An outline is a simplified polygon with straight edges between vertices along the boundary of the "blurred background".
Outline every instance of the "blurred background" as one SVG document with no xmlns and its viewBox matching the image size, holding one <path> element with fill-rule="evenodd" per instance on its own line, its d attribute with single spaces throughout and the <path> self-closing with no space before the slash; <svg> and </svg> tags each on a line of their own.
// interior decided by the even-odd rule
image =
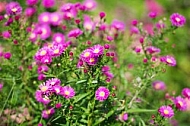
<svg viewBox="0 0 190 126">
<path fill-rule="evenodd" d="M 162 18 L 166 17 L 168 21 L 170 15 L 175 12 L 182 14 L 186 17 L 186 25 L 182 28 L 176 30 L 175 34 L 167 34 L 167 40 L 171 46 L 171 54 L 175 56 L 177 63 L 177 67 L 171 67 L 167 68 L 166 73 L 159 76 L 155 79 L 161 80 L 165 82 L 168 88 L 168 92 L 172 92 L 176 94 L 176 96 L 181 94 L 181 90 L 186 87 L 190 87 L 190 19 L 190 0 L 96 0 L 98 3 L 98 8 L 93 12 L 96 16 L 100 11 L 104 11 L 106 14 L 106 19 L 109 24 L 113 19 L 118 19 L 126 23 L 128 29 L 130 29 L 131 21 L 135 19 L 139 21 L 144 23 L 147 28 L 152 27 L 148 24 L 150 24 L 150 20 L 148 17 L 148 13 L 152 11 L 158 12 L 158 18 Z M 184 113 L 180 113 L 176 118 L 179 122 L 180 126 L 188 126 L 190 123 L 189 116 L 190 116 L 189 112 Z M 14 1 L 12 0 L 0 0 L 0 14 L 4 14 L 4 10 L 7 2 Z M 62 2 L 82 2 L 82 0 L 56 0 Z M 13 0 L 19 2 L 25 9 L 25 0 Z M 0 41 L 0 45 L 5 44 L 1 39 Z M 3 28 L 0 28 L 0 32 L 3 31 Z"/>
</svg>

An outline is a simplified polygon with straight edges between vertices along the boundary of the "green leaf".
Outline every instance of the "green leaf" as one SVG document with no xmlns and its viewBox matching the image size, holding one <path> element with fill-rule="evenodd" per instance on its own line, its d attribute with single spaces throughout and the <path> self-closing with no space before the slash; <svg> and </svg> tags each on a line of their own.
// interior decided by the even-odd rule
<svg viewBox="0 0 190 126">
<path fill-rule="evenodd" d="M 106 113 L 106 118 L 108 118 L 112 115 L 114 114 L 114 110 L 111 110 L 107 115 Z"/>
<path fill-rule="evenodd" d="M 103 117 L 99 118 L 93 126 L 95 126 L 99 124 L 105 120 L 105 118 L 101 118 Z"/>
<path fill-rule="evenodd" d="M 86 80 L 79 80 L 81 81 L 77 81 L 76 84 L 80 84 L 88 81 Z"/>
<path fill-rule="evenodd" d="M 77 103 L 78 102 L 90 94 L 92 93 L 90 92 L 87 93 L 78 95 L 79 96 L 74 97 L 74 102 L 72 103 Z"/>
<path fill-rule="evenodd" d="M 137 113 L 150 112 L 156 112 L 157 110 L 143 109 L 131 109 L 126 111 L 128 112 L 126 113 Z"/>
</svg>

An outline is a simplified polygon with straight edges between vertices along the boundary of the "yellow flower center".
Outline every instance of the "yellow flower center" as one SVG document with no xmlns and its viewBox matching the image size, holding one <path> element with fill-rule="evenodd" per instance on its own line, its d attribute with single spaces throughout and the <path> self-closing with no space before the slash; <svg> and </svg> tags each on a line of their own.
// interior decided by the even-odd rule
<svg viewBox="0 0 190 126">
<path fill-rule="evenodd" d="M 16 12 L 17 10 L 17 8 L 15 8 L 11 9 L 12 12 Z"/>
<path fill-rule="evenodd" d="M 49 20 L 48 16 L 45 16 L 41 19 L 45 22 L 47 22 Z"/>
<path fill-rule="evenodd" d="M 175 20 L 178 22 L 180 22 L 180 18 L 176 17 Z"/>
<path fill-rule="evenodd" d="M 165 115 L 169 114 L 169 111 L 168 110 L 164 110 L 164 114 L 167 114 Z"/>
<path fill-rule="evenodd" d="M 92 62 L 91 63 L 95 61 L 95 59 L 94 58 L 90 58 L 90 61 L 88 62 Z"/>
<path fill-rule="evenodd" d="M 84 57 L 86 57 L 90 56 L 90 53 L 89 52 L 85 52 Z"/>
<path fill-rule="evenodd" d="M 42 56 L 46 55 L 47 51 L 46 50 L 42 50 L 40 53 L 41 57 Z"/>
<path fill-rule="evenodd" d="M 43 92 L 47 91 L 48 87 L 46 86 L 42 86 L 41 91 Z"/>
<path fill-rule="evenodd" d="M 61 42 L 62 40 L 62 38 L 58 36 L 58 38 L 57 36 L 55 40 L 58 42 Z"/>
<path fill-rule="evenodd" d="M 59 18 L 56 16 L 55 15 L 52 19 L 52 21 L 57 22 Z"/>
<path fill-rule="evenodd" d="M 90 23 L 86 23 L 88 24 L 85 24 L 85 28 L 88 30 L 91 30 L 92 29 L 92 25 Z"/>
<path fill-rule="evenodd" d="M 95 53 L 99 53 L 100 50 L 99 49 L 95 49 L 94 52 Z"/>
<path fill-rule="evenodd" d="M 172 60 L 168 58 L 165 60 L 169 63 L 172 63 Z"/>
<path fill-rule="evenodd" d="M 66 90 L 64 93 L 66 94 L 64 95 L 69 95 L 70 93 L 70 92 Z"/>
<path fill-rule="evenodd" d="M 156 83 L 155 88 L 156 89 L 160 89 L 161 87 L 162 86 L 158 83 Z"/>
<path fill-rule="evenodd" d="M 53 51 L 55 53 L 53 54 L 58 54 L 59 53 L 59 49 L 57 49 Z"/>
<path fill-rule="evenodd" d="M 45 35 L 47 32 L 48 31 L 44 28 L 42 28 L 42 35 Z"/>
<path fill-rule="evenodd" d="M 52 113 L 51 112 L 50 110 L 46 110 L 46 114 L 48 115 Z"/>
<path fill-rule="evenodd" d="M 178 104 L 181 106 L 183 106 L 183 102 L 179 101 Z"/>
<path fill-rule="evenodd" d="M 72 18 L 73 16 L 69 11 L 67 14 L 67 18 L 68 17 Z"/>
<path fill-rule="evenodd" d="M 55 89 L 56 93 L 59 93 L 60 91 L 60 89 L 56 88 Z"/>
<path fill-rule="evenodd" d="M 106 96 L 105 95 L 105 92 L 102 91 L 98 94 L 102 97 Z"/>
</svg>

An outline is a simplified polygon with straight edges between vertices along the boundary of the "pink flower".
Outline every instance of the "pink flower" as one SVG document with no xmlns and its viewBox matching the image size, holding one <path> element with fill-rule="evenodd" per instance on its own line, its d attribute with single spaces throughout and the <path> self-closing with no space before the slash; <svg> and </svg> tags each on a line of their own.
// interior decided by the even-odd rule
<svg viewBox="0 0 190 126">
<path fill-rule="evenodd" d="M 179 109 L 181 111 L 185 111 L 187 108 L 187 104 L 185 100 L 186 99 L 181 98 L 181 96 L 177 96 L 179 97 L 176 97 L 173 101 L 177 109 Z"/>
<path fill-rule="evenodd" d="M 128 119 L 128 114 L 125 112 L 119 115 L 119 120 L 122 121 L 127 121 Z"/>
<path fill-rule="evenodd" d="M 26 4 L 29 6 L 32 6 L 37 4 L 38 2 L 38 0 L 26 0 Z"/>
<path fill-rule="evenodd" d="M 85 9 L 86 10 L 91 11 L 89 10 L 94 10 L 96 8 L 97 4 L 95 0 L 85 0 L 83 3 L 83 5 Z"/>
<path fill-rule="evenodd" d="M 109 96 L 110 93 L 108 89 L 107 88 L 102 86 L 103 87 L 100 87 L 96 90 L 95 95 L 96 100 L 102 101 L 106 100 Z"/>
<path fill-rule="evenodd" d="M 190 99 L 190 88 L 184 88 L 182 91 L 182 95 L 186 98 Z"/>
<path fill-rule="evenodd" d="M 71 38 L 73 37 L 76 38 L 83 34 L 83 31 L 77 28 L 72 30 L 68 33 L 68 37 Z"/>
<path fill-rule="evenodd" d="M 33 16 L 36 12 L 36 8 L 32 7 L 29 7 L 25 9 L 25 15 L 29 17 Z"/>
<path fill-rule="evenodd" d="M 166 88 L 165 83 L 161 81 L 154 81 L 152 84 L 153 88 L 156 90 L 165 90 Z"/>
<path fill-rule="evenodd" d="M 93 50 L 92 51 L 93 55 L 98 57 L 102 55 L 103 55 L 104 51 L 104 47 L 98 44 L 96 45 L 95 45 L 89 49 Z"/>
<path fill-rule="evenodd" d="M 95 28 L 95 24 L 88 15 L 84 15 L 84 21 L 83 25 L 85 30 L 89 31 L 93 31 Z"/>
<path fill-rule="evenodd" d="M 6 7 L 6 14 L 11 15 L 18 15 L 22 13 L 22 8 L 18 2 L 11 2 L 7 4 Z"/>
<path fill-rule="evenodd" d="M 111 28 L 112 27 L 119 31 L 124 31 L 125 30 L 125 26 L 124 22 L 122 22 L 118 20 L 114 20 L 111 24 Z"/>
<path fill-rule="evenodd" d="M 174 57 L 170 56 L 166 55 L 168 56 L 164 56 L 160 58 L 160 61 L 165 63 L 170 66 L 175 66 L 176 64 L 176 59 L 175 61 Z"/>
<path fill-rule="evenodd" d="M 186 22 L 186 20 L 184 16 L 177 13 L 173 13 L 170 17 L 170 20 L 173 26 L 180 27 L 182 27 Z"/>
<path fill-rule="evenodd" d="M 3 56 L 4 56 L 5 59 L 10 59 L 12 55 L 10 52 L 5 52 Z"/>
<path fill-rule="evenodd" d="M 63 92 L 62 93 L 63 97 L 66 97 L 64 98 L 69 99 L 75 96 L 75 92 L 73 88 L 69 86 L 64 86 L 63 88 Z"/>
<path fill-rule="evenodd" d="M 173 117 L 174 116 L 174 112 L 172 108 L 169 106 L 161 106 L 158 111 L 162 117 L 169 118 Z"/>
<path fill-rule="evenodd" d="M 50 13 L 48 12 L 44 12 L 40 14 L 39 14 L 38 18 L 38 22 L 41 24 L 49 24 L 50 22 Z"/>
<path fill-rule="evenodd" d="M 50 8 L 54 6 L 55 4 L 55 0 L 42 0 L 42 5 L 46 8 Z"/>
<path fill-rule="evenodd" d="M 61 14 L 58 12 L 53 12 L 55 13 L 51 13 L 50 16 L 50 22 L 53 26 L 57 26 L 61 23 L 62 19 Z"/>
<path fill-rule="evenodd" d="M 156 12 L 151 12 L 147 15 L 151 18 L 156 18 L 157 14 Z"/>
<path fill-rule="evenodd" d="M 42 113 L 42 117 L 46 119 L 47 119 L 55 113 L 55 112 L 54 108 L 51 108 L 47 110 L 43 110 Z"/>
<path fill-rule="evenodd" d="M 9 31 L 3 31 L 2 34 L 3 38 L 7 39 L 11 37 L 11 33 L 10 35 Z"/>
</svg>

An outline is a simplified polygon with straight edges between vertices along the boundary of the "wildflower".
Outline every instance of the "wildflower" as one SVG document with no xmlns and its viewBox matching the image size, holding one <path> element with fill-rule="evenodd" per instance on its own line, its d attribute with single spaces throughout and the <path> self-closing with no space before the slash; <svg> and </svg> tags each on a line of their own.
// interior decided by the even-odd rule
<svg viewBox="0 0 190 126">
<path fill-rule="evenodd" d="M 107 40 L 111 42 L 112 41 L 115 39 L 111 36 L 107 36 Z"/>
<path fill-rule="evenodd" d="M 100 19 L 102 19 L 106 16 L 105 12 L 101 12 L 99 13 Z"/>
<path fill-rule="evenodd" d="M 95 9 L 97 5 L 96 1 L 94 0 L 85 0 L 83 3 L 83 5 L 86 11 L 87 10 L 89 11 Z"/>
<path fill-rule="evenodd" d="M 42 5 L 46 8 L 50 8 L 54 6 L 55 4 L 55 0 L 42 0 Z"/>
<path fill-rule="evenodd" d="M 65 39 L 64 35 L 61 33 L 54 33 L 53 36 L 52 40 L 57 43 L 64 43 Z"/>
<path fill-rule="evenodd" d="M 2 82 L 1 84 L 0 82 L 0 92 L 2 90 L 3 86 Z"/>
<path fill-rule="evenodd" d="M 74 8 L 74 5 L 71 3 L 67 3 L 63 5 L 62 5 L 60 9 L 62 12 L 68 12 Z"/>
<path fill-rule="evenodd" d="M 49 24 L 50 22 L 50 13 L 48 12 L 44 12 L 40 14 L 39 14 L 38 18 L 38 22 L 41 24 Z"/>
<path fill-rule="evenodd" d="M 44 93 L 39 90 L 38 89 L 35 93 L 35 99 L 39 102 L 44 104 L 45 105 L 49 104 L 50 102 L 50 100 L 48 96 L 43 94 Z"/>
<path fill-rule="evenodd" d="M 77 15 L 77 10 L 74 8 L 69 11 L 67 11 L 63 13 L 63 17 L 65 20 L 69 20 L 75 18 Z"/>
<path fill-rule="evenodd" d="M 51 86 L 50 83 L 45 83 L 45 82 L 39 85 L 39 87 L 40 91 L 44 94 L 48 94 L 51 90 Z"/>
<path fill-rule="evenodd" d="M 160 53 L 160 49 L 156 47 L 152 46 L 150 46 L 146 48 L 146 51 L 150 54 L 156 53 Z"/>
<path fill-rule="evenodd" d="M 177 97 L 173 100 L 176 107 L 178 109 L 181 111 L 185 111 L 187 108 L 187 104 L 185 100 L 186 99 L 184 99 L 179 96 Z"/>
<path fill-rule="evenodd" d="M 61 95 L 65 92 L 64 91 L 63 87 L 59 85 L 55 85 L 54 87 L 53 85 L 53 90 L 57 95 Z"/>
<path fill-rule="evenodd" d="M 138 20 L 134 20 L 130 23 L 134 26 L 137 26 L 138 22 Z"/>
<path fill-rule="evenodd" d="M 58 103 L 54 106 L 58 109 L 61 108 L 62 104 L 60 103 Z"/>
<path fill-rule="evenodd" d="M 56 46 L 54 46 L 50 48 L 50 54 L 52 58 L 55 57 L 60 56 L 64 51 L 64 47 L 60 45 Z"/>
<path fill-rule="evenodd" d="M 173 26 L 180 27 L 182 27 L 186 22 L 186 20 L 184 16 L 177 13 L 173 13 L 170 17 L 170 20 Z"/>
<path fill-rule="evenodd" d="M 37 4 L 38 2 L 38 0 L 26 0 L 26 4 L 29 6 L 32 6 Z"/>
<path fill-rule="evenodd" d="M 184 88 L 182 91 L 182 95 L 186 98 L 190 99 L 190 88 Z"/>
<path fill-rule="evenodd" d="M 12 55 L 10 52 L 5 52 L 3 56 L 4 56 L 5 59 L 10 59 Z"/>
<path fill-rule="evenodd" d="M 79 59 L 77 64 L 77 68 L 81 68 L 83 65 L 83 61 L 80 59 Z"/>
<path fill-rule="evenodd" d="M 3 38 L 7 39 L 11 37 L 11 35 L 9 31 L 3 31 L 2 34 Z"/>
<path fill-rule="evenodd" d="M 84 21 L 83 25 L 85 30 L 89 31 L 93 31 L 95 27 L 95 24 L 94 23 L 88 15 L 84 15 Z"/>
<path fill-rule="evenodd" d="M 46 76 L 43 74 L 39 74 L 38 76 L 38 80 L 44 80 Z"/>
<path fill-rule="evenodd" d="M 69 86 L 64 86 L 63 89 L 63 94 L 62 92 L 63 97 L 66 97 L 64 98 L 69 99 L 75 96 L 75 92 L 73 88 Z"/>
<path fill-rule="evenodd" d="M 134 26 L 130 28 L 130 33 L 131 35 L 136 34 L 140 33 L 139 32 L 139 29 L 135 26 Z"/>
<path fill-rule="evenodd" d="M 25 9 L 25 15 L 29 17 L 33 16 L 36 12 L 36 8 L 32 7 L 29 7 Z"/>
<path fill-rule="evenodd" d="M 106 100 L 109 96 L 110 93 L 108 89 L 107 88 L 102 86 L 103 87 L 100 87 L 96 90 L 95 95 L 96 100 L 102 101 Z"/>
<path fill-rule="evenodd" d="M 154 81 L 152 84 L 153 88 L 156 90 L 165 90 L 166 88 L 165 83 L 162 81 Z"/>
<path fill-rule="evenodd" d="M 110 71 L 110 67 L 106 65 L 102 67 L 102 71 L 103 73 L 106 72 Z"/>
<path fill-rule="evenodd" d="M 50 85 L 51 87 L 60 85 L 61 84 L 61 80 L 57 78 L 51 78 L 53 79 L 49 79 L 46 81 L 47 85 Z"/>
<path fill-rule="evenodd" d="M 86 63 L 89 65 L 93 66 L 94 65 L 98 62 L 98 57 L 93 56 L 95 57 L 91 57 L 87 59 L 86 58 Z"/>
<path fill-rule="evenodd" d="M 173 109 L 169 106 L 161 106 L 158 111 L 161 116 L 166 118 L 170 118 L 174 116 L 174 113 Z"/>
<path fill-rule="evenodd" d="M 151 18 L 156 18 L 157 14 L 156 12 L 151 12 L 147 15 Z"/>
<path fill-rule="evenodd" d="M 42 117 L 46 119 L 47 119 L 55 113 L 55 112 L 54 108 L 51 108 L 47 110 L 43 110 L 42 113 Z"/>
<path fill-rule="evenodd" d="M 96 45 L 94 45 L 94 46 L 89 49 L 91 49 L 94 56 L 98 56 L 98 57 L 102 55 L 104 52 L 104 47 L 98 44 Z"/>
<path fill-rule="evenodd" d="M 39 73 L 37 74 L 43 73 L 48 71 L 48 69 L 49 69 L 47 65 L 42 65 L 38 66 L 37 72 Z"/>
<path fill-rule="evenodd" d="M 91 49 L 87 49 L 83 51 L 80 55 L 80 59 L 81 59 L 85 62 L 87 62 L 89 58 L 93 57 L 93 53 Z"/>
<path fill-rule="evenodd" d="M 68 33 L 68 37 L 71 38 L 73 37 L 76 38 L 83 34 L 83 31 L 77 28 L 72 30 Z"/>
<path fill-rule="evenodd" d="M 170 66 L 175 66 L 176 64 L 176 59 L 175 61 L 174 57 L 170 56 L 166 55 L 168 56 L 164 56 L 160 58 L 160 61 L 165 63 Z"/>
<path fill-rule="evenodd" d="M 126 121 L 128 118 L 128 114 L 125 112 L 119 115 L 119 120 L 122 121 Z"/>
<path fill-rule="evenodd" d="M 22 8 L 18 2 L 10 2 L 10 3 L 6 5 L 6 14 L 11 15 L 18 15 L 22 13 Z"/>
<path fill-rule="evenodd" d="M 55 13 L 51 13 L 50 16 L 50 21 L 53 26 L 56 26 L 60 24 L 62 19 L 62 18 L 59 12 L 53 12 Z"/>
<path fill-rule="evenodd" d="M 117 31 L 124 31 L 125 30 L 125 26 L 124 22 L 118 21 L 119 20 L 115 20 L 111 23 L 111 27 L 115 28 Z"/>
<path fill-rule="evenodd" d="M 44 24 L 39 26 L 38 25 L 37 29 L 41 30 L 42 34 L 41 32 L 40 37 L 43 41 L 44 40 L 50 37 L 51 34 L 51 30 L 49 25 Z"/>
</svg>

